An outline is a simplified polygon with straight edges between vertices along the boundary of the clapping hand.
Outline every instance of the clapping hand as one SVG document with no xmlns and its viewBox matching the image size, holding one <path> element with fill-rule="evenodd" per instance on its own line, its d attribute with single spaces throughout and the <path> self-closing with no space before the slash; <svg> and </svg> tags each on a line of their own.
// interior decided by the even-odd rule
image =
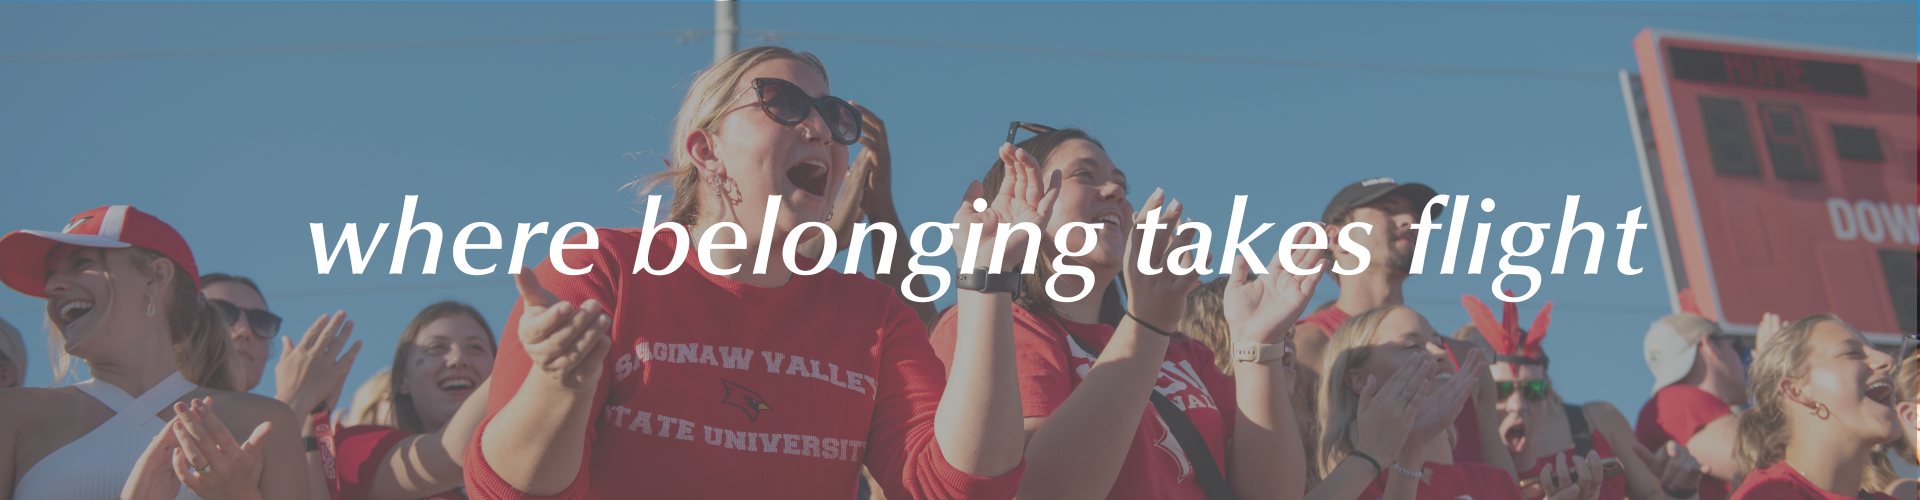
<svg viewBox="0 0 1920 500">
<path fill-rule="evenodd" d="M 1281 343 L 1290 333 L 1293 325 L 1307 308 L 1309 302 L 1322 275 L 1330 269 L 1323 257 L 1325 249 L 1298 249 L 1289 254 L 1277 251 L 1268 267 L 1270 274 L 1263 276 L 1253 276 L 1249 262 L 1238 260 L 1224 292 L 1222 307 L 1235 341 L 1268 344 Z M 1303 269 L 1318 267 L 1319 272 L 1300 275 L 1284 272 L 1282 258 L 1288 259 L 1297 267 Z M 1309 231 L 1300 231 L 1294 243 L 1300 243 L 1313 234 Z"/>
<path fill-rule="evenodd" d="M 329 409 L 337 402 L 343 383 L 361 347 L 359 340 L 347 345 L 355 324 L 348 319 L 344 310 L 321 316 L 306 332 L 297 344 L 287 337 L 282 337 L 281 359 L 276 366 L 276 398 L 289 406 L 300 414 L 311 412 L 324 401 Z"/>
<path fill-rule="evenodd" d="M 1180 222 L 1184 206 L 1177 200 L 1168 201 L 1163 190 L 1157 188 L 1147 199 L 1139 211 L 1133 215 L 1133 223 L 1127 228 L 1102 228 L 1106 230 L 1126 230 L 1128 235 L 1124 258 L 1126 294 L 1129 312 L 1135 316 L 1137 321 L 1144 321 L 1157 328 L 1169 330 L 1182 319 L 1187 294 L 1199 284 L 1199 273 L 1175 274 L 1168 265 L 1173 250 L 1191 243 L 1197 232 L 1189 232 L 1179 236 L 1173 229 Z M 1151 241 L 1145 240 L 1145 231 L 1140 228 L 1147 223 L 1165 224 L 1168 229 L 1158 230 Z M 1141 271 L 1141 257 L 1148 259 L 1144 264 L 1160 271 L 1152 275 Z M 1190 267 L 1193 254 L 1189 252 L 1183 256 L 1183 263 Z M 1156 219 L 1149 220 L 1155 210 L 1161 210 Z"/>
<path fill-rule="evenodd" d="M 1003 144 L 1000 149 L 1001 158 L 1005 164 L 1005 173 L 993 200 L 984 200 L 984 186 L 978 181 L 971 182 L 953 219 L 961 230 L 955 254 L 961 260 L 962 272 L 972 272 L 973 268 L 990 265 L 994 256 L 992 252 L 1000 238 L 1005 238 L 1006 257 L 999 272 L 1018 271 L 1030 236 L 1027 231 L 1009 231 L 1005 234 L 997 234 L 999 224 L 1032 223 L 1044 239 L 1060 189 L 1060 174 L 1056 171 L 1044 186 L 1040 180 L 1039 162 L 1027 152 L 1010 144 Z M 975 239 L 971 234 L 973 224 L 978 224 L 981 232 L 976 253 L 960 247 Z M 966 268 L 965 257 L 970 254 L 977 256 L 972 268 Z"/>
<path fill-rule="evenodd" d="M 1597 452 L 1590 451 L 1586 457 L 1574 456 L 1570 465 L 1566 454 L 1559 454 L 1555 462 L 1543 466 L 1539 480 L 1549 500 L 1596 500 L 1600 492 L 1600 485 L 1604 480 L 1602 462 Z M 1569 477 L 1577 473 L 1577 478 Z"/>
</svg>

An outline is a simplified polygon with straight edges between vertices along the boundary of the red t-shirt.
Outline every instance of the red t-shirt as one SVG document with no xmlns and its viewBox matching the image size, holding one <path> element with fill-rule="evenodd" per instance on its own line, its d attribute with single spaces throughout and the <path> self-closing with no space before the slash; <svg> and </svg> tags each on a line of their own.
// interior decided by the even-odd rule
<svg viewBox="0 0 1920 500">
<path fill-rule="evenodd" d="M 1636 433 L 1639 443 L 1651 450 L 1661 449 L 1669 440 L 1684 446 L 1702 428 L 1716 419 L 1732 414 L 1730 407 L 1722 400 L 1692 385 L 1680 384 L 1671 384 L 1659 390 L 1642 408 L 1636 423 Z M 1702 477 L 1699 483 L 1699 500 L 1725 500 L 1729 489 L 1726 482 L 1712 477 Z"/>
<path fill-rule="evenodd" d="M 1746 476 L 1739 489 L 1732 494 L 1732 500 L 1861 500 L 1857 496 L 1839 494 L 1822 490 L 1808 481 L 1784 460 L 1768 468 L 1751 472 Z M 1869 495 L 1875 500 L 1893 500 L 1892 496 L 1884 493 L 1874 492 Z"/>
<path fill-rule="evenodd" d="M 1422 485 L 1417 488 L 1415 495 L 1416 500 L 1524 500 L 1518 489 L 1517 481 L 1503 469 L 1480 463 L 1459 463 L 1450 465 L 1427 463 L 1427 471 Z M 1378 476 L 1356 500 L 1375 500 L 1383 497 L 1388 479 L 1399 472 L 1390 469 Z"/>
<path fill-rule="evenodd" d="M 1457 443 L 1454 447 L 1454 460 L 1458 463 L 1472 462 L 1477 463 L 1483 462 L 1480 441 L 1480 430 L 1476 405 L 1469 401 L 1457 416 L 1454 426 L 1458 439 Z M 1324 330 L 1329 337 L 1337 333 L 1339 327 L 1352 318 L 1350 314 L 1342 310 L 1336 305 L 1332 305 L 1297 321 L 1296 326 L 1303 323 L 1316 325 Z"/>
<path fill-rule="evenodd" d="M 1049 417 L 1067 398 L 1097 358 L 1068 338 L 1063 326 L 1096 349 L 1103 351 L 1113 334 L 1112 326 L 1068 322 L 1040 316 L 1016 306 L 1013 313 L 1023 417 Z M 1201 434 L 1219 469 L 1226 471 L 1225 447 L 1237 415 L 1234 379 L 1216 370 L 1213 353 L 1197 340 L 1181 337 L 1170 342 L 1154 389 L 1181 408 Z M 1144 403 L 1138 414 L 1139 423 L 1119 474 L 1108 495 L 1108 499 L 1206 499 L 1193 467 L 1181 446 L 1152 405 Z M 956 314 L 944 314 L 934 328 L 932 343 L 942 360 L 951 360 L 957 333 Z"/>
<path fill-rule="evenodd" d="M 1624 500 L 1626 496 L 1626 478 L 1623 474 L 1603 480 L 1599 500 Z M 1571 467 L 1574 449 L 1570 448 L 1559 453 L 1539 457 L 1532 468 L 1521 472 L 1520 479 L 1538 478 L 1543 468 L 1550 464 L 1558 464 L 1557 456 L 1564 454 L 1568 456 L 1567 464 Z M 1601 432 L 1596 430 L 1592 432 L 1591 437 L 1593 450 L 1603 459 L 1616 456 L 1613 449 Z"/>
<path fill-rule="evenodd" d="M 335 462 L 338 473 L 336 482 L 329 485 L 334 500 L 362 499 L 366 497 L 379 467 L 385 463 L 385 459 L 398 443 L 412 434 L 390 427 L 370 425 L 362 425 L 344 429 L 335 436 Z M 465 500 L 459 489 L 455 489 L 421 498 L 421 500 Z"/>
<path fill-rule="evenodd" d="M 593 267 L 581 276 L 562 275 L 548 262 L 535 271 L 545 289 L 574 304 L 596 298 L 612 315 L 612 345 L 598 386 L 580 474 L 558 498 L 745 498 L 840 499 L 853 497 L 861 465 L 871 469 L 889 498 L 1012 498 L 1024 466 L 996 478 L 973 477 L 947 463 L 934 436 L 934 416 L 947 378 L 916 315 L 885 285 L 862 276 L 829 271 L 809 276 L 795 275 L 781 287 L 763 288 L 708 274 L 700 267 L 695 245 L 679 269 L 664 276 L 633 272 L 640 229 L 599 229 L 597 250 L 568 250 L 562 257 L 573 268 Z M 509 401 L 527 377 L 531 362 L 514 333 L 523 310 L 517 301 L 502 334 L 489 400 L 488 421 Z M 488 499 L 533 499 L 502 480 L 480 453 L 485 422 L 467 450 L 465 483 L 471 496 Z M 650 258 L 657 267 L 672 258 L 674 236 L 664 231 L 656 237 Z M 770 252 L 768 265 L 783 265 L 777 252 Z M 797 264 L 809 269 L 816 261 L 801 258 Z"/>
</svg>

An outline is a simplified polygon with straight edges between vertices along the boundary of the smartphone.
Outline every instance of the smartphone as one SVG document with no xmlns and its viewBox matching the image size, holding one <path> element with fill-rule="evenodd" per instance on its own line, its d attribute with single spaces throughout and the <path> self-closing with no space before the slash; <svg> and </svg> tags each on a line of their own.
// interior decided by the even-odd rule
<svg viewBox="0 0 1920 500">
<path fill-rule="evenodd" d="M 1519 488 L 1524 498 L 1538 498 L 1543 497 L 1545 493 L 1544 488 L 1537 477 L 1519 480 Z M 1603 478 L 1611 478 L 1624 474 L 1624 466 L 1617 457 L 1609 457 L 1601 459 L 1601 466 L 1603 470 Z M 1571 478 L 1575 481 L 1579 480 L 1578 472 L 1571 474 Z"/>
</svg>

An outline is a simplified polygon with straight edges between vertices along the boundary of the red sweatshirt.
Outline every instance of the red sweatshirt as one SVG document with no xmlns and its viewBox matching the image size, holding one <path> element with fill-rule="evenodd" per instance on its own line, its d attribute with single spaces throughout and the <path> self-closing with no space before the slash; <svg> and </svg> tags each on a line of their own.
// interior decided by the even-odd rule
<svg viewBox="0 0 1920 500">
<path fill-rule="evenodd" d="M 693 246 L 680 269 L 664 276 L 633 272 L 640 229 L 600 229 L 598 250 L 568 250 L 562 257 L 571 268 L 592 268 L 579 276 L 565 276 L 546 263 L 536 270 L 543 286 L 566 302 L 600 301 L 611 314 L 613 344 L 595 394 L 582 471 L 567 490 L 553 498 L 740 498 L 851 499 L 862 464 L 874 473 L 889 498 L 1012 498 L 1023 467 L 996 478 L 975 478 L 948 465 L 934 436 L 934 415 L 946 381 L 943 366 L 930 348 L 923 324 L 889 287 L 864 277 L 829 271 L 810 276 L 794 275 L 783 287 L 757 287 L 705 273 Z M 530 360 L 514 333 L 522 311 L 517 302 L 503 332 L 489 396 L 488 423 L 528 377 Z M 468 448 L 465 483 L 474 499 L 527 499 L 498 476 L 480 451 L 485 422 Z M 673 235 L 665 232 L 655 237 L 651 262 L 661 266 L 673 256 Z M 784 265 L 775 251 L 767 265 Z M 801 258 L 802 269 L 815 261 Z"/>
<path fill-rule="evenodd" d="M 329 485 L 333 498 L 337 500 L 349 500 L 366 498 L 379 468 L 385 465 L 387 457 L 394 447 L 412 434 L 390 427 L 371 425 L 361 425 L 342 430 L 336 437 L 336 460 L 337 480 Z M 424 497 L 420 500 L 459 500 L 464 498 L 456 489 Z"/>
<path fill-rule="evenodd" d="M 1730 497 L 1734 500 L 1858 500 L 1869 497 L 1873 500 L 1894 500 L 1892 496 L 1884 493 L 1861 491 L 1852 495 L 1830 492 L 1813 485 L 1784 460 L 1770 467 L 1748 473 L 1739 487 Z"/>
<path fill-rule="evenodd" d="M 1057 410 L 1098 359 L 1068 338 L 1063 326 L 1095 348 L 1103 350 L 1114 335 L 1112 326 L 1069 322 L 1035 314 L 1016 306 L 1013 314 L 1022 405 L 1024 417 L 1047 417 Z M 1182 337 L 1170 342 L 1154 389 L 1169 399 L 1192 420 L 1221 471 L 1227 470 L 1226 449 L 1237 415 L 1235 379 L 1216 370 L 1213 353 L 1198 340 Z M 1151 404 L 1144 404 L 1136 415 L 1114 414 L 1114 418 L 1137 418 L 1139 423 L 1119 474 L 1106 497 L 1111 500 L 1152 499 L 1206 499 L 1186 452 Z M 944 314 L 933 331 L 933 343 L 943 360 L 951 359 L 957 336 L 956 314 Z"/>
<path fill-rule="evenodd" d="M 1415 500 L 1523 500 L 1515 479 L 1504 470 L 1480 463 L 1457 463 L 1452 465 L 1427 463 L 1423 483 L 1416 488 Z M 1381 473 L 1356 500 L 1371 500 L 1381 498 L 1389 478 L 1398 471 L 1390 470 Z"/>
</svg>

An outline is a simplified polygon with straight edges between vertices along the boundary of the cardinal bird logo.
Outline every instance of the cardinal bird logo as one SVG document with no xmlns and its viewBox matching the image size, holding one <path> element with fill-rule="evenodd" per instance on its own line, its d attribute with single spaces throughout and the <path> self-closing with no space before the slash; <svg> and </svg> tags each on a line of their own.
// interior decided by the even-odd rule
<svg viewBox="0 0 1920 500">
<path fill-rule="evenodd" d="M 772 409 L 757 392 L 738 384 L 724 379 L 720 379 L 723 384 L 723 388 L 725 392 L 722 402 L 742 409 L 746 414 L 750 422 L 756 421 L 761 411 Z"/>
</svg>

